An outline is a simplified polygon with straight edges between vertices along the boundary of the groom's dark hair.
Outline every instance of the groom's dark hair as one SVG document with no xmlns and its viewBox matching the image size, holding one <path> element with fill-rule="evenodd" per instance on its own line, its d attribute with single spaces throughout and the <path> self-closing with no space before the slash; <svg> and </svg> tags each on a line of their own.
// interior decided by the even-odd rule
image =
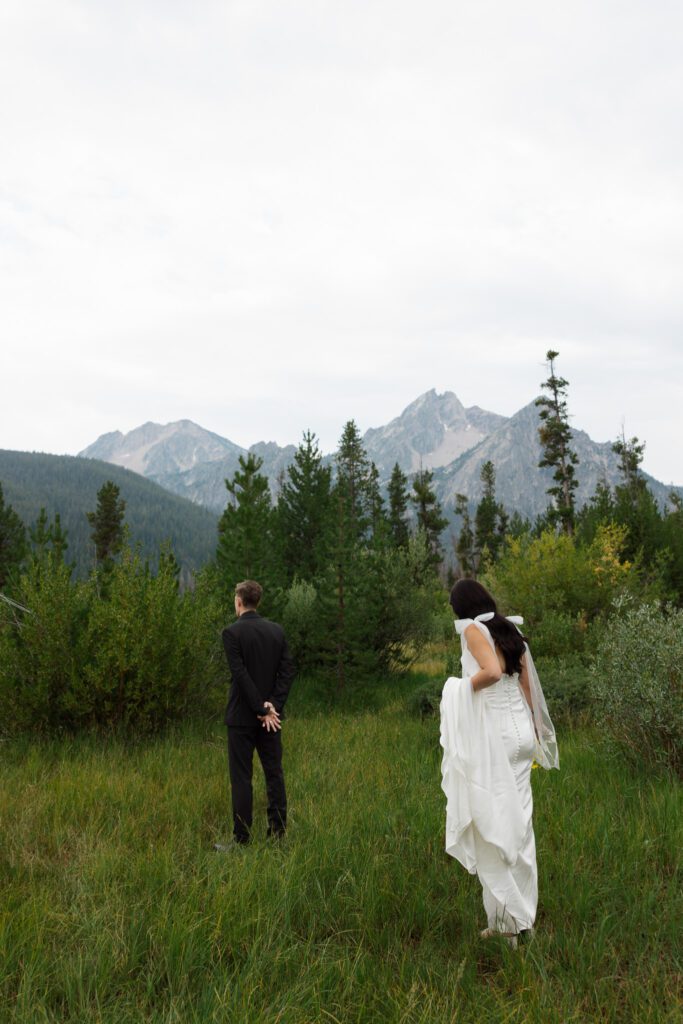
<svg viewBox="0 0 683 1024">
<path fill-rule="evenodd" d="M 235 595 L 239 597 L 244 607 L 249 609 L 253 609 L 257 608 L 261 600 L 263 592 L 263 588 L 258 582 L 251 580 L 247 580 L 237 584 L 235 588 Z"/>
</svg>

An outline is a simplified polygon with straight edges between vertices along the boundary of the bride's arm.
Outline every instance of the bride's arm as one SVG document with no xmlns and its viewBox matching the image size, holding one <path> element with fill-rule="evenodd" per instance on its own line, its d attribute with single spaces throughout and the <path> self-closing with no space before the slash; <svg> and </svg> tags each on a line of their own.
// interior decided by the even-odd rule
<svg viewBox="0 0 683 1024">
<path fill-rule="evenodd" d="M 500 680 L 502 673 L 499 661 L 493 649 L 476 625 L 472 624 L 465 631 L 468 649 L 479 664 L 480 670 L 471 677 L 471 685 L 474 692 L 492 685 Z"/>
</svg>

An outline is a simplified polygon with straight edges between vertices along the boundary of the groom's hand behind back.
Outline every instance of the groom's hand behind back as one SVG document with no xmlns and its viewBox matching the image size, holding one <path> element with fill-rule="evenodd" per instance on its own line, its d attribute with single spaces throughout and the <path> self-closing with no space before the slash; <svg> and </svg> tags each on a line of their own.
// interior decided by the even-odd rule
<svg viewBox="0 0 683 1024">
<path fill-rule="evenodd" d="M 266 731 L 273 731 L 275 732 L 281 730 L 281 726 L 280 717 L 274 706 L 269 702 L 264 702 L 264 706 L 268 708 L 268 715 L 258 717 Z"/>
</svg>

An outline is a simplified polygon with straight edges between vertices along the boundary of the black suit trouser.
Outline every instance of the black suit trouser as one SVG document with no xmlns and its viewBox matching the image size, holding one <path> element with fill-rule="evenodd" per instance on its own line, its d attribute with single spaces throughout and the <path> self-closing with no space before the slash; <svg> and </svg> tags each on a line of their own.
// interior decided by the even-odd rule
<svg viewBox="0 0 683 1024">
<path fill-rule="evenodd" d="M 266 778 L 268 835 L 282 835 L 286 827 L 287 804 L 282 761 L 282 741 L 281 732 L 268 731 L 260 725 L 253 727 L 228 727 L 228 758 L 231 787 L 234 839 L 239 842 L 249 841 L 252 826 L 253 806 L 252 778 L 254 749 L 258 754 Z"/>
</svg>

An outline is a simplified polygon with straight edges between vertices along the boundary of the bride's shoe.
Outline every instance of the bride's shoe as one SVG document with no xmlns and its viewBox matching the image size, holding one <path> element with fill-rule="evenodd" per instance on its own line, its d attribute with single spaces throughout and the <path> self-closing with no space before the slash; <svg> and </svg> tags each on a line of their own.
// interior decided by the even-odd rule
<svg viewBox="0 0 683 1024">
<path fill-rule="evenodd" d="M 496 929 L 486 928 L 480 932 L 480 938 L 484 939 L 497 938 L 502 938 L 511 949 L 516 949 L 518 944 L 518 939 L 516 934 L 512 933 L 507 933 L 495 930 Z"/>
</svg>

